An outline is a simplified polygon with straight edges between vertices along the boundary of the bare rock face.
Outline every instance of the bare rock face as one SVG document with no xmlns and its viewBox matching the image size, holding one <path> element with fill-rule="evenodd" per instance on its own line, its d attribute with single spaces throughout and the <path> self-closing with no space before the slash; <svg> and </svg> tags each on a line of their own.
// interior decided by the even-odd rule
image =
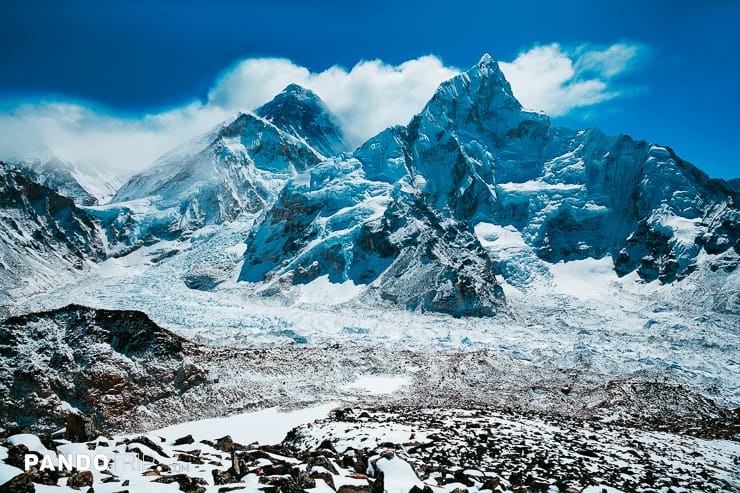
<svg viewBox="0 0 740 493">
<path fill-rule="evenodd" d="M 95 434 L 92 423 L 114 424 L 137 406 L 177 394 L 204 381 L 205 372 L 184 357 L 189 344 L 178 337 L 160 328 L 143 313 L 97 310 L 72 305 L 55 311 L 7 319 L 0 324 L 0 351 L 4 365 L 0 377 L 2 400 L 0 411 L 7 425 L 23 428 L 29 426 L 39 429 L 67 424 L 67 433 L 71 439 L 82 441 L 89 439 Z M 79 412 L 69 413 L 68 405 L 74 406 Z"/>
<path fill-rule="evenodd" d="M 94 428 L 92 422 L 88 417 L 76 412 L 72 412 L 67 415 L 64 438 L 74 442 L 85 442 L 95 438 L 99 435 Z"/>
</svg>

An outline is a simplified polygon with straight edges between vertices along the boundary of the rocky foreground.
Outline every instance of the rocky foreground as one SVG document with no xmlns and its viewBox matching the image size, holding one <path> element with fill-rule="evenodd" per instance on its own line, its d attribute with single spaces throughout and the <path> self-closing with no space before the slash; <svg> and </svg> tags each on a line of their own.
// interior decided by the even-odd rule
<svg viewBox="0 0 740 493">
<path fill-rule="evenodd" d="M 229 435 L 198 440 L 190 434 L 176 437 L 165 432 L 117 438 L 100 437 L 85 444 L 32 435 L 7 436 L 0 448 L 0 492 L 65 491 L 110 492 L 137 492 L 180 491 L 191 493 L 239 491 L 348 493 L 515 492 L 634 492 L 740 491 L 740 443 L 734 440 L 702 439 L 672 433 L 643 431 L 593 420 L 514 415 L 482 409 L 387 408 L 383 409 L 339 408 L 323 419 L 292 429 L 280 444 L 236 443 Z M 104 454 L 112 459 L 106 471 L 49 472 L 36 469 L 23 473 L 23 455 L 30 453 Z"/>
</svg>

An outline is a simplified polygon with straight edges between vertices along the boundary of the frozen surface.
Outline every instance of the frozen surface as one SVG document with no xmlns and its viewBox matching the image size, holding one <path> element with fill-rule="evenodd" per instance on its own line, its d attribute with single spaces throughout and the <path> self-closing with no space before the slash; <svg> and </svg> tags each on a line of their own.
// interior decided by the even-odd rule
<svg viewBox="0 0 740 493">
<path fill-rule="evenodd" d="M 392 393 L 404 386 L 410 384 L 410 379 L 405 376 L 384 376 L 362 375 L 353 382 L 344 388 L 348 390 L 356 389 L 361 390 L 370 394 L 387 394 Z"/>
<path fill-rule="evenodd" d="M 271 408 L 220 418 L 209 419 L 182 423 L 150 432 L 150 434 L 163 437 L 170 442 L 190 433 L 196 441 L 207 439 L 219 438 L 226 435 L 230 435 L 234 441 L 244 444 L 248 444 L 255 441 L 265 444 L 280 442 L 291 429 L 301 424 L 326 416 L 331 409 L 337 405 L 334 403 L 329 403 L 318 406 L 286 412 L 281 411 L 276 408 Z"/>
<path fill-rule="evenodd" d="M 462 318 L 356 303 L 349 295 L 359 288 L 351 283 L 333 284 L 324 278 L 288 289 L 279 296 L 265 297 L 258 292 L 259 285 L 235 281 L 242 261 L 240 255 L 252 220 L 245 220 L 206 229 L 188 240 L 165 242 L 140 249 L 129 256 L 95 265 L 65 287 L 31 298 L 12 307 L 18 313 L 54 308 L 73 303 L 102 308 L 143 310 L 157 323 L 193 341 L 215 346 L 246 347 L 291 343 L 325 346 L 337 343 L 352 346 L 376 346 L 394 350 L 445 351 L 496 349 L 539 365 L 577 368 L 613 375 L 631 374 L 664 376 L 680 382 L 695 384 L 697 389 L 730 404 L 740 405 L 740 363 L 737 358 L 740 318 L 717 305 L 717 294 L 740 287 L 740 270 L 729 274 L 712 272 L 705 266 L 712 258 L 700 257 L 698 269 L 703 275 L 668 285 L 641 282 L 634 274 L 620 278 L 608 269 L 609 257 L 552 264 L 537 259 L 518 233 L 507 227 L 480 224 L 475 230 L 487 249 L 522 266 L 501 276 L 512 317 L 505 314 L 486 318 Z M 189 289 L 183 279 L 205 265 L 218 265 L 219 284 L 211 290 Z M 154 261 L 168 251 L 174 255 Z"/>
</svg>

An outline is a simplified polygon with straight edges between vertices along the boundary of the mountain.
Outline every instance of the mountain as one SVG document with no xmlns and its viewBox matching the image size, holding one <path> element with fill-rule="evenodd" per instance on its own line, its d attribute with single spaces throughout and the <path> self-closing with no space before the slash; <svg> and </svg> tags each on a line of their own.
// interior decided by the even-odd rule
<svg viewBox="0 0 740 493">
<path fill-rule="evenodd" d="M 72 199 L 77 204 L 81 206 L 98 205 L 98 199 L 88 192 L 78 181 L 74 175 L 74 168 L 70 165 L 52 156 L 49 160 L 23 161 L 11 163 L 13 167 L 26 174 L 34 181 L 50 188 L 59 194 Z"/>
<path fill-rule="evenodd" d="M 305 141 L 314 149 L 326 158 L 336 155 L 349 150 L 349 146 L 346 141 L 341 126 L 322 100 L 313 92 L 296 84 L 290 84 L 271 101 L 255 110 L 255 114 L 267 120 L 285 132 Z"/>
<path fill-rule="evenodd" d="M 6 304 L 12 297 L 34 294 L 46 288 L 56 285 L 70 273 L 81 270 L 87 260 L 98 261 L 107 257 L 99 226 L 95 218 L 76 205 L 72 199 L 62 196 L 50 188 L 34 181 L 21 171 L 0 162 L 0 304 Z"/>
<path fill-rule="evenodd" d="M 257 110 L 258 114 L 241 114 L 232 122 L 222 126 L 161 157 L 151 168 L 131 178 L 116 194 L 111 201 L 113 205 L 146 199 L 150 205 L 166 216 L 171 231 L 193 230 L 208 224 L 217 224 L 233 220 L 241 214 L 259 212 L 272 203 L 287 179 L 323 160 L 325 154 L 344 148 L 342 133 L 322 101 L 310 91 L 291 85 L 273 100 Z"/>
<path fill-rule="evenodd" d="M 292 84 L 253 114 L 244 114 L 160 158 L 151 169 L 132 177 L 107 204 L 80 210 L 104 231 L 103 254 L 86 258 L 120 257 L 163 240 L 185 242 L 177 248 L 191 248 L 202 237 L 219 249 L 220 243 L 243 239 L 243 263 L 237 268 L 229 255 L 220 255 L 218 265 L 208 265 L 211 254 L 199 261 L 196 247 L 182 263 L 187 272 L 177 274 L 189 287 L 210 289 L 235 277 L 263 295 L 288 296 L 315 282 L 338 286 L 348 298 L 374 307 L 389 304 L 412 310 L 449 313 L 455 316 L 487 316 L 510 311 L 503 292 L 510 287 L 524 294 L 553 288 L 555 266 L 577 261 L 604 260 L 618 276 L 671 285 L 697 272 L 693 279 L 733 273 L 740 262 L 740 189 L 736 181 L 714 180 L 667 148 L 621 135 L 611 137 L 594 128 L 575 130 L 554 126 L 546 115 L 522 108 L 496 62 L 486 55 L 471 69 L 441 84 L 429 102 L 407 125 L 388 128 L 349 153 L 341 129 L 317 94 Z M 734 281 L 720 290 L 725 300 L 716 303 L 733 313 L 740 308 L 740 292 Z"/>
<path fill-rule="evenodd" d="M 349 155 L 337 157 L 289 180 L 275 204 L 260 218 L 247 242 L 241 281 L 302 284 L 327 275 L 332 282 L 368 285 L 362 295 L 390 300 L 402 306 L 463 315 L 491 314 L 504 306 L 503 295 L 494 274 L 525 292 L 539 278 L 547 278 L 548 265 L 576 260 L 610 258 L 615 272 L 622 277 L 634 271 L 644 282 L 670 283 L 687 277 L 703 261 L 729 272 L 737 267 L 740 250 L 740 198 L 736 184 L 714 180 L 667 148 L 624 136 L 608 137 L 595 128 L 578 131 L 552 126 L 546 115 L 522 109 L 496 62 L 486 55 L 471 69 L 443 83 L 422 111 L 407 126 L 388 128 Z"/>
<path fill-rule="evenodd" d="M 119 173 L 109 169 L 99 162 L 73 162 L 61 159 L 50 149 L 44 146 L 40 146 L 27 154 L 6 160 L 8 165 L 26 174 L 35 182 L 47 186 L 59 194 L 73 199 L 78 206 L 91 206 L 108 201 L 123 183 Z"/>
</svg>

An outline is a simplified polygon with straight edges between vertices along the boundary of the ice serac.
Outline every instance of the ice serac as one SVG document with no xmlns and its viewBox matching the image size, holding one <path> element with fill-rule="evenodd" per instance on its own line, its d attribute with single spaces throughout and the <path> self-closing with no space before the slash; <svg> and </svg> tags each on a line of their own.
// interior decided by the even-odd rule
<svg viewBox="0 0 740 493">
<path fill-rule="evenodd" d="M 266 119 L 285 132 L 305 141 L 317 151 L 325 157 L 330 157 L 349 150 L 345 137 L 337 118 L 333 115 L 322 100 L 312 91 L 295 84 L 290 84 L 272 100 L 254 111 L 259 116 Z"/>
<path fill-rule="evenodd" d="M 61 196 L 49 187 L 35 182 L 22 172 L 0 162 L 0 306 L 9 301 L 9 297 L 29 295 L 59 283 L 68 272 L 82 269 L 86 260 L 98 261 L 105 258 L 105 250 L 99 225 L 95 218 L 79 207 L 69 198 Z"/>
</svg>

